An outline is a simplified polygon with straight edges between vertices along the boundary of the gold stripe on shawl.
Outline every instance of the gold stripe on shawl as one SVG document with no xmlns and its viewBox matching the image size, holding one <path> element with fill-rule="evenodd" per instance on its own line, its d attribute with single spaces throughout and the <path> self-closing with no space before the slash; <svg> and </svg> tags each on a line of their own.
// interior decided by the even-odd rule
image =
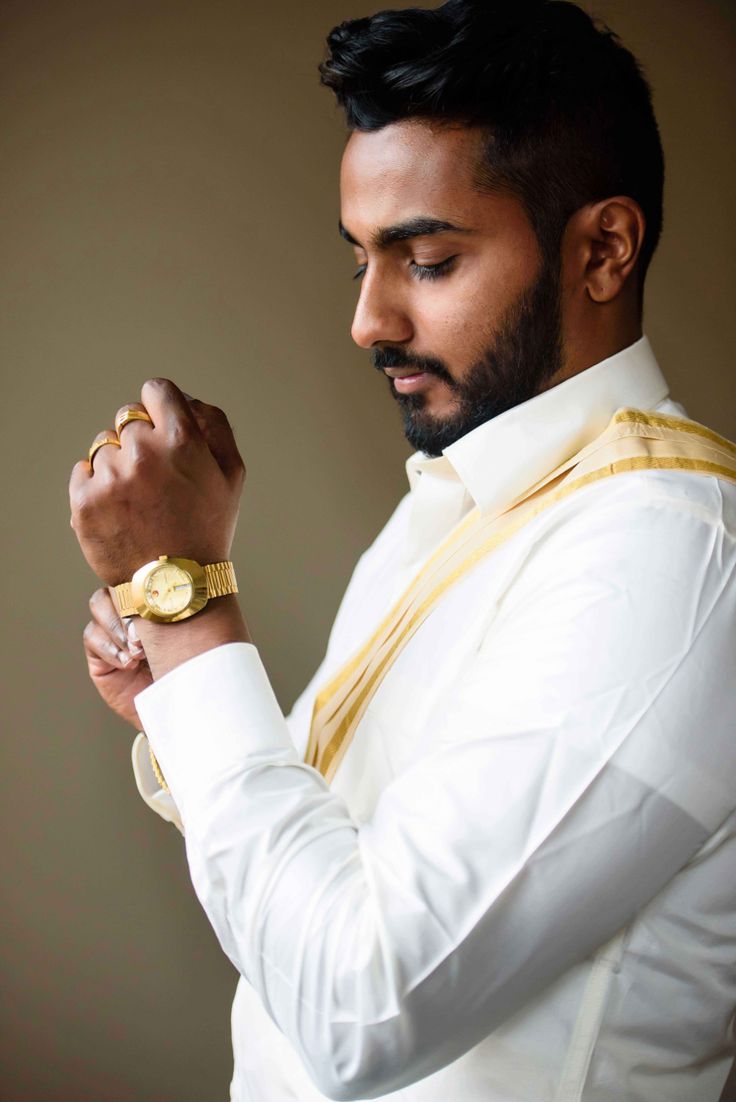
<svg viewBox="0 0 736 1102">
<path fill-rule="evenodd" d="M 546 509 L 586 486 L 620 473 L 642 470 L 682 470 L 736 481 L 736 445 L 706 427 L 689 420 L 624 408 L 617 410 L 603 433 L 495 514 L 483 516 L 477 508 L 462 519 L 431 556 L 368 640 L 316 697 L 305 760 L 331 781 L 349 746 L 362 716 L 393 662 L 447 590 L 484 558 Z"/>
</svg>

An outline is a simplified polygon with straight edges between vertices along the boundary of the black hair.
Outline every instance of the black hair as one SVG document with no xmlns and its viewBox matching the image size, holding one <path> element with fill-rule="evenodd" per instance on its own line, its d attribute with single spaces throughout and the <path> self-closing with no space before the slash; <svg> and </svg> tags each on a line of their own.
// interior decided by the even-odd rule
<svg viewBox="0 0 736 1102">
<path fill-rule="evenodd" d="M 583 206 L 616 195 L 628 195 L 640 204 L 647 224 L 638 264 L 640 307 L 644 276 L 661 234 L 664 158 L 649 85 L 638 62 L 610 29 L 567 0 L 448 0 L 436 9 L 383 10 L 373 16 L 345 21 L 329 33 L 327 58 L 319 65 L 322 84 L 332 89 L 346 113 L 348 129 L 371 131 L 404 119 L 419 118 L 482 126 L 488 135 L 476 182 L 479 189 L 511 191 L 522 201 L 546 256 L 558 255 L 563 233 L 570 216 Z"/>
</svg>

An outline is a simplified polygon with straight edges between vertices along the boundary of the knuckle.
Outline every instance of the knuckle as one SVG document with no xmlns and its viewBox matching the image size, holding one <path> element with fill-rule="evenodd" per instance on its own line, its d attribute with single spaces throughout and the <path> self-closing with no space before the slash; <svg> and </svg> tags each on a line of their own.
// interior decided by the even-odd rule
<svg viewBox="0 0 736 1102">
<path fill-rule="evenodd" d="M 109 494 L 113 485 L 117 486 L 118 483 L 123 480 L 125 476 L 124 463 L 120 462 L 103 464 L 96 473 L 96 490 L 101 495 L 106 492 Z"/>
<path fill-rule="evenodd" d="M 110 497 L 113 492 L 113 487 L 119 480 L 121 472 L 118 468 L 103 463 L 94 473 L 94 492 L 85 498 L 76 511 L 83 520 L 90 520 L 100 509 L 104 509 L 109 503 Z"/>
<path fill-rule="evenodd" d="M 175 451 L 183 450 L 189 447 L 193 439 L 193 435 L 190 427 L 184 422 L 177 420 L 171 426 L 168 437 L 168 442 L 171 449 Z"/>
<path fill-rule="evenodd" d="M 127 457 L 131 471 L 138 476 L 144 476 L 152 471 L 155 464 L 155 458 L 150 449 L 144 446 L 134 443 L 128 452 Z"/>
</svg>

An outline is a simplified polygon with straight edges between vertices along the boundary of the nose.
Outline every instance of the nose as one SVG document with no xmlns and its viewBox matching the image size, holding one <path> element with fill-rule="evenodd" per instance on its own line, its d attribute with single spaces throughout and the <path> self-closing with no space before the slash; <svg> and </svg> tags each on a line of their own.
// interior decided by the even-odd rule
<svg viewBox="0 0 736 1102">
<path fill-rule="evenodd" d="M 351 337 L 359 347 L 370 349 L 380 342 L 400 343 L 410 340 L 413 335 L 413 328 L 400 295 L 390 285 L 390 281 L 382 277 L 379 271 L 364 274 L 351 329 Z"/>
</svg>

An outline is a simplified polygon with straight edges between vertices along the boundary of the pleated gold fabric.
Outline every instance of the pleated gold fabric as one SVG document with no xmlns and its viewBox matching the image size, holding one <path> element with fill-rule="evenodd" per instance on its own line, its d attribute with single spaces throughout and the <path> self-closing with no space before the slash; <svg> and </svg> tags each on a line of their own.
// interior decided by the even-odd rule
<svg viewBox="0 0 736 1102">
<path fill-rule="evenodd" d="M 546 509 L 571 494 L 603 478 L 635 470 L 677 469 L 736 481 L 736 445 L 703 425 L 683 418 L 653 414 L 625 406 L 616 411 L 605 430 L 590 443 L 512 501 L 502 511 L 484 515 L 476 508 L 463 518 L 432 555 L 366 643 L 316 697 L 305 761 L 319 770 L 328 782 L 333 778 L 353 738 L 362 716 L 394 661 L 448 589 L 469 572 L 473 567 Z"/>
</svg>

